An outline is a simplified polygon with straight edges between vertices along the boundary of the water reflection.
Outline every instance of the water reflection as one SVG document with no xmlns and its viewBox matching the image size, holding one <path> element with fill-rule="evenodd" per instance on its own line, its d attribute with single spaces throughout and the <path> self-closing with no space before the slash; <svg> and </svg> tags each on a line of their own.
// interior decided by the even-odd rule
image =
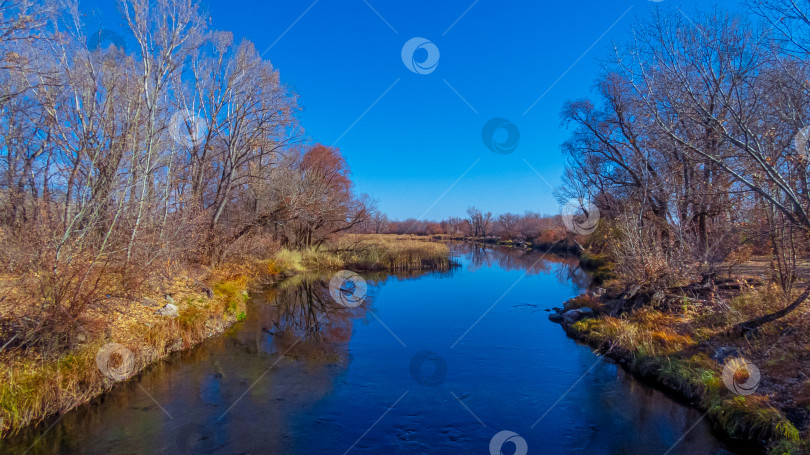
<svg viewBox="0 0 810 455">
<path fill-rule="evenodd" d="M 578 258 L 572 257 L 566 257 L 518 248 L 484 246 L 479 244 L 463 243 L 454 243 L 451 250 L 456 254 L 469 257 L 469 264 L 467 268 L 471 273 L 484 268 L 497 267 L 506 271 L 513 271 L 517 270 L 524 271 L 527 275 L 552 274 L 563 284 L 570 283 L 579 288 L 587 288 L 591 280 L 589 274 L 581 268 Z"/>
<path fill-rule="evenodd" d="M 672 453 L 726 453 L 726 445 L 714 438 L 699 412 L 679 404 L 625 376 L 614 364 L 600 363 L 590 350 L 565 337 L 543 312 L 526 309 L 559 304 L 589 282 L 574 260 L 515 249 L 452 245 L 461 267 L 443 273 L 379 274 L 364 275 L 369 290 L 363 303 L 353 309 L 336 303 L 329 294 L 329 275 L 300 275 L 253 296 L 247 319 L 226 335 L 154 367 L 131 382 L 120 385 L 104 399 L 0 443 L 1 453 L 24 453 L 37 440 L 32 453 L 218 453 L 340 454 L 487 453 L 491 438 L 500 430 L 514 431 L 526 440 L 530 453 L 663 454 L 687 429 L 691 432 Z"/>
<path fill-rule="evenodd" d="M 300 358 L 333 362 L 345 360 L 347 344 L 352 334 L 352 320 L 364 317 L 369 302 L 354 308 L 349 308 L 338 304 L 330 297 L 328 277 L 322 276 L 299 276 L 267 291 L 258 298 L 254 317 L 245 324 L 250 326 L 240 331 L 237 337 L 241 342 L 251 345 L 255 350 L 271 354 L 283 354 L 292 358 Z"/>
<path fill-rule="evenodd" d="M 252 352 L 263 352 L 269 354 L 281 354 L 287 357 L 335 364 L 345 362 L 348 354 L 348 344 L 352 337 L 355 320 L 365 321 L 374 305 L 375 292 L 389 280 L 403 281 L 430 275 L 434 277 L 450 277 L 453 269 L 445 272 L 413 271 L 409 273 L 393 275 L 383 272 L 363 274 L 370 288 L 361 304 L 355 307 L 348 307 L 337 302 L 330 294 L 329 286 L 331 276 L 323 274 L 305 274 L 294 276 L 263 292 L 254 296 L 254 306 L 252 316 L 234 337 Z"/>
</svg>

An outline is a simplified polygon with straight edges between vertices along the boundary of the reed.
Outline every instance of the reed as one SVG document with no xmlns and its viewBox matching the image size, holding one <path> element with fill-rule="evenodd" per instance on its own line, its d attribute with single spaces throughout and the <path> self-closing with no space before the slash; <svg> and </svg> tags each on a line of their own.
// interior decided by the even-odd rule
<svg viewBox="0 0 810 455">
<path fill-rule="evenodd" d="M 448 246 L 442 243 L 412 238 L 411 236 L 388 235 L 368 235 L 347 235 L 334 242 L 320 248 L 300 251 L 280 250 L 271 261 L 259 267 L 266 274 L 283 274 L 290 275 L 304 271 L 312 271 L 335 270 L 344 268 L 360 271 L 386 270 L 399 272 L 417 270 L 449 270 L 453 265 Z"/>
<path fill-rule="evenodd" d="M 434 242 L 427 239 L 419 239 L 408 236 L 386 235 L 356 235 L 344 237 L 332 247 L 332 251 L 343 260 L 344 264 L 357 268 L 370 270 L 383 269 L 395 271 L 406 270 L 422 270 L 426 269 L 447 270 L 451 267 L 452 263 L 448 246 L 444 243 Z"/>
</svg>

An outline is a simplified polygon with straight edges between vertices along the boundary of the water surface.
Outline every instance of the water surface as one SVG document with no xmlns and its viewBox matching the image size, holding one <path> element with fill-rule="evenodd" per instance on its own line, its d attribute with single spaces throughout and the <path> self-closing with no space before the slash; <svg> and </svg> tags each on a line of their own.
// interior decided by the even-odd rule
<svg viewBox="0 0 810 455">
<path fill-rule="evenodd" d="M 460 266 L 450 272 L 409 276 L 366 276 L 370 289 L 363 305 L 348 309 L 333 302 L 328 293 L 328 277 L 298 277 L 255 295 L 247 319 L 229 333 L 153 367 L 100 400 L 1 443 L 3 453 L 211 453 L 352 454 L 489 453 L 492 438 L 503 430 L 518 434 L 502 446 L 502 454 L 513 454 L 523 438 L 529 454 L 738 454 L 714 436 L 702 414 L 634 380 L 621 369 L 565 336 L 559 326 L 548 321 L 545 310 L 580 292 L 589 280 L 575 262 L 517 250 L 453 245 Z"/>
</svg>

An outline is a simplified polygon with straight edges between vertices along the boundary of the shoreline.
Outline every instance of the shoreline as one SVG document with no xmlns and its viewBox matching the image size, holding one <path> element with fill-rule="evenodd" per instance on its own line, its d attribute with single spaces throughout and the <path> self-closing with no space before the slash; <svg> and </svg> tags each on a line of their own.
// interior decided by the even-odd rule
<svg viewBox="0 0 810 455">
<path fill-rule="evenodd" d="M 148 368 L 178 352 L 189 351 L 208 339 L 221 336 L 245 318 L 250 291 L 262 289 L 293 276 L 316 272 L 331 273 L 346 268 L 367 272 L 374 271 L 403 272 L 441 269 L 455 266 L 446 245 L 416 245 L 405 241 L 368 237 L 363 251 L 330 251 L 326 250 L 302 252 L 279 251 L 272 259 L 252 259 L 246 264 L 227 264 L 210 271 L 208 281 L 185 277 L 185 289 L 172 288 L 163 302 L 155 296 L 127 300 L 123 308 L 114 307 L 120 314 L 117 319 L 95 335 L 88 335 L 85 341 L 60 353 L 57 357 L 42 358 L 36 350 L 25 348 L 13 354 L 0 351 L 2 363 L 0 395 L 0 446 L 3 438 L 16 435 L 102 397 L 117 385 L 135 379 Z M 172 304 L 177 311 L 173 317 L 154 314 Z M 103 370 L 98 356 L 111 365 Z M 183 282 L 184 269 L 175 279 Z M 125 312 L 129 319 L 118 323 Z"/>
<path fill-rule="evenodd" d="M 220 336 L 244 318 L 250 284 L 245 276 L 239 276 L 213 282 L 207 290 L 190 296 L 187 292 L 171 292 L 185 296 L 182 300 L 168 297 L 165 304 L 154 313 L 155 306 L 140 308 L 142 301 L 155 301 L 148 297 L 130 302 L 130 311 L 155 315 L 145 321 L 133 318 L 122 327 L 106 328 L 102 334 L 61 353 L 56 357 L 40 358 L 36 352 L 7 355 L 4 375 L 2 416 L 0 416 L 0 439 L 17 434 L 100 398 L 121 383 L 137 377 L 146 369 L 168 358 L 175 353 L 192 349 L 208 339 Z M 172 315 L 155 314 L 173 304 L 177 312 Z"/>
<path fill-rule="evenodd" d="M 493 237 L 455 237 L 448 235 L 430 235 L 426 237 L 434 241 L 449 241 L 462 242 L 484 246 L 500 246 L 510 248 L 516 248 L 528 251 L 538 251 L 548 253 L 556 254 L 562 257 L 573 257 L 580 258 L 585 256 L 583 251 L 580 246 L 559 240 L 554 242 L 533 243 L 529 242 L 509 240 L 503 240 Z"/>
<path fill-rule="evenodd" d="M 568 300 L 562 308 L 554 308 L 549 316 L 550 321 L 560 324 L 567 337 L 587 345 L 598 353 L 610 359 L 638 380 L 666 394 L 703 412 L 715 431 L 731 444 L 754 444 L 758 453 L 779 454 L 794 454 L 807 453 L 807 440 L 786 416 L 782 409 L 770 403 L 768 395 L 735 393 L 724 384 L 724 362 L 731 363 L 737 355 L 736 348 L 732 348 L 726 358 L 717 357 L 717 352 L 710 356 L 710 346 L 680 347 L 679 351 L 671 353 L 648 353 L 640 346 L 626 347 L 620 338 L 621 334 L 611 335 L 611 331 L 604 328 L 613 323 L 610 310 L 606 308 L 613 299 L 601 295 L 597 296 L 589 292 Z M 563 320 L 563 314 L 581 308 L 590 308 L 586 303 L 598 308 L 596 313 L 585 311 L 576 317 L 570 316 Z M 632 320 L 636 311 L 659 311 L 631 309 L 620 316 Z M 664 325 L 664 330 L 672 329 L 673 324 Z M 591 301 L 581 301 L 584 295 Z M 649 316 L 645 314 L 639 320 Z M 676 336 L 673 329 L 672 338 Z"/>
<path fill-rule="evenodd" d="M 177 304 L 182 307 L 178 317 L 164 320 L 161 327 L 152 326 L 146 331 L 147 339 L 154 344 L 138 346 L 133 371 L 123 381 L 112 381 L 99 375 L 94 356 L 105 339 L 82 346 L 79 353 L 70 351 L 69 355 L 83 360 L 73 362 L 73 368 L 85 368 L 84 375 L 100 377 L 101 381 L 94 383 L 71 401 L 62 402 L 31 418 L 25 424 L 11 428 L 0 420 L 0 439 L 34 428 L 76 408 L 93 402 L 112 390 L 119 383 L 135 379 L 149 368 L 179 352 L 189 351 L 208 339 L 221 336 L 236 325 L 248 299 L 247 290 L 264 288 L 287 278 L 316 271 L 335 271 L 335 268 L 301 268 L 300 258 L 291 261 L 280 256 L 271 260 L 256 261 L 210 285 L 214 295 L 206 305 L 193 305 L 195 298 L 188 298 Z M 711 378 L 709 391 L 706 383 L 696 384 L 689 374 L 672 374 L 672 359 L 668 356 L 647 356 L 621 346 L 616 339 L 598 331 L 599 324 L 609 313 L 605 307 L 612 299 L 605 295 L 596 296 L 589 292 L 590 304 L 598 309 L 594 317 L 561 324 L 566 336 L 589 346 L 616 363 L 638 380 L 672 397 L 706 413 L 715 431 L 733 444 L 752 442 L 764 453 L 770 448 L 772 453 L 802 453 L 800 447 L 805 442 L 795 437 L 782 437 L 793 431 L 798 432 L 782 413 L 777 412 L 769 416 L 768 428 L 763 427 L 760 414 L 735 405 L 733 397 L 717 395 L 717 374 Z M 390 270 L 386 267 L 364 267 L 362 262 L 342 265 L 360 270 Z M 148 337 L 151 335 L 180 330 L 182 336 L 170 338 Z M 729 417 L 734 420 L 737 431 L 729 431 Z M 569 303 L 583 297 L 579 296 L 566 302 L 565 308 L 571 307 Z M 197 292 L 201 300 L 208 292 Z M 452 268 L 452 259 L 449 255 L 445 257 Z M 60 359 L 57 363 L 57 369 L 62 366 Z M 761 437 L 750 437 L 757 432 Z M 573 307 L 582 307 L 582 301 Z M 718 363 L 716 370 L 723 366 Z"/>
</svg>

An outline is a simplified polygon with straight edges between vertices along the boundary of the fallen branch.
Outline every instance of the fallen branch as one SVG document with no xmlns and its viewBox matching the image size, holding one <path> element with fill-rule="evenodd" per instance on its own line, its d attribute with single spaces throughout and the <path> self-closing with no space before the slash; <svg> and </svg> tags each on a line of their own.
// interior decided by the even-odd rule
<svg viewBox="0 0 810 455">
<path fill-rule="evenodd" d="M 756 332 L 758 328 L 767 323 L 780 319 L 789 314 L 799 307 L 810 295 L 810 285 L 808 285 L 799 297 L 798 297 L 788 306 L 778 311 L 738 324 L 732 329 L 732 333 L 739 335 L 747 335 Z"/>
</svg>

